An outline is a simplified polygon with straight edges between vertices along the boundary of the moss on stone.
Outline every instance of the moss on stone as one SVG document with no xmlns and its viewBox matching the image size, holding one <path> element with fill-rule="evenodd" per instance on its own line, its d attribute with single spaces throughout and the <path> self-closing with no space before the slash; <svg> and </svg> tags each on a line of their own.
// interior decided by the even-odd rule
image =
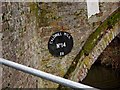
<svg viewBox="0 0 120 90">
<path fill-rule="evenodd" d="M 111 40 L 113 36 L 112 31 L 109 35 L 109 39 Z"/>
<path fill-rule="evenodd" d="M 105 32 L 106 29 L 111 29 L 113 25 L 114 27 L 115 23 L 117 23 L 120 19 L 120 9 L 119 9 L 115 12 L 102 23 L 96 30 L 94 30 L 96 31 L 91 34 L 83 47 L 85 53 L 88 54 L 96 44 L 99 38 L 96 37 L 99 36 L 100 37 L 101 36 L 101 32 L 105 31 L 103 32 Z"/>
<path fill-rule="evenodd" d="M 87 40 L 82 49 L 75 58 L 72 63 L 66 74 L 65 73 L 64 78 L 69 78 L 69 77 L 71 74 L 75 69 L 78 63 L 80 58 L 84 55 L 88 55 L 90 52 L 94 47 L 98 41 L 101 37 L 101 36 L 103 33 L 101 32 L 106 32 L 104 31 L 110 27 L 112 26 L 110 25 L 114 26 L 116 22 L 117 23 L 120 19 L 120 8 L 117 10 L 109 17 L 95 30 L 96 31 L 92 33 Z M 85 63 L 88 63 L 87 59 L 86 61 L 85 59 Z M 82 62 L 83 61 L 79 62 L 82 63 Z"/>
<path fill-rule="evenodd" d="M 30 8 L 31 12 L 36 18 L 36 24 L 38 27 L 47 26 L 52 22 L 56 22 L 53 20 L 58 20 L 62 17 L 57 16 L 56 14 L 56 10 L 48 8 L 45 4 L 46 3 L 41 3 L 41 6 L 43 7 L 39 7 L 38 3 L 30 3 Z"/>
<path fill-rule="evenodd" d="M 41 9 L 38 7 L 38 3 L 34 3 L 30 4 L 30 9 L 32 14 L 35 15 L 36 19 L 36 24 L 38 27 L 43 26 L 49 25 L 48 24 L 48 17 L 47 19 L 46 14 L 49 12 L 44 8 L 45 9 Z"/>
<path fill-rule="evenodd" d="M 75 69 L 80 58 L 84 55 L 84 51 L 82 49 L 77 56 L 76 56 L 71 65 L 67 72 L 64 76 L 64 78 L 68 78 L 70 75 Z"/>
</svg>

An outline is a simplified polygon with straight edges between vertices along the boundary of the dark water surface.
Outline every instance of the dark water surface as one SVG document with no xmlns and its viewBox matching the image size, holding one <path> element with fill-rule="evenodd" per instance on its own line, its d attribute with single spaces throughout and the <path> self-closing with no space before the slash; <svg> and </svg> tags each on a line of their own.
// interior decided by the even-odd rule
<svg viewBox="0 0 120 90">
<path fill-rule="evenodd" d="M 100 89 L 104 89 L 107 90 L 105 89 L 110 90 L 120 90 L 120 73 L 117 72 L 119 71 L 116 71 L 111 68 L 107 68 L 99 64 L 94 64 L 91 68 L 87 76 L 82 82 L 83 83 L 87 85 L 89 85 Z"/>
</svg>

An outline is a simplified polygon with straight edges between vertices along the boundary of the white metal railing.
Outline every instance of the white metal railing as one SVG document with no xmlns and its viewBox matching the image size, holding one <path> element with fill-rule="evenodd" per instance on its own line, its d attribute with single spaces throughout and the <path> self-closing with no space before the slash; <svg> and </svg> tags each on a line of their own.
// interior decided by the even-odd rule
<svg viewBox="0 0 120 90">
<path fill-rule="evenodd" d="M 11 67 L 24 72 L 27 73 L 37 76 L 44 79 L 49 80 L 56 83 L 61 84 L 68 87 L 73 88 L 79 88 L 84 89 L 88 88 L 94 90 L 92 89 L 97 90 L 96 88 L 86 85 L 75 82 L 67 79 L 65 79 L 61 77 L 50 74 L 36 69 L 29 67 L 27 67 L 27 66 L 16 63 L 2 58 L 0 58 L 0 64 Z"/>
</svg>

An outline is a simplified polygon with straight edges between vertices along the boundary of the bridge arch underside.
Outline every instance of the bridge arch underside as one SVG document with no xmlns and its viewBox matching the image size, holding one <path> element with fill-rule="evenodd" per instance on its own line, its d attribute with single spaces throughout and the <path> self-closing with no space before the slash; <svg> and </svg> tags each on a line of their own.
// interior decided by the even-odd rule
<svg viewBox="0 0 120 90">
<path fill-rule="evenodd" d="M 109 88 L 111 90 L 118 90 L 120 87 L 120 32 L 112 41 L 105 49 L 94 63 L 91 67 L 87 75 L 80 83 L 84 83 L 83 84 L 92 86 L 99 89 L 107 89 Z"/>
<path fill-rule="evenodd" d="M 104 50 L 100 55 L 97 60 L 96 60 L 94 64 L 98 65 L 96 64 L 100 65 L 99 64 L 106 67 L 107 68 L 108 67 L 109 69 L 109 67 L 113 69 L 113 70 L 118 72 L 119 74 L 120 72 L 120 32 L 112 41 L 111 43 L 110 41 L 110 43 Z"/>
<path fill-rule="evenodd" d="M 64 77 L 77 82 L 82 81 L 87 75 L 87 74 L 91 67 L 94 63 L 104 50 L 111 42 L 116 36 L 119 36 L 120 32 L 120 15 L 119 11 L 120 9 L 118 9 L 117 13 L 116 11 L 108 18 L 103 22 L 102 23 L 96 30 L 96 31 L 91 34 L 86 42 L 82 48 L 82 49 L 73 61 L 70 67 Z M 113 19 L 114 17 L 114 21 Z"/>
</svg>

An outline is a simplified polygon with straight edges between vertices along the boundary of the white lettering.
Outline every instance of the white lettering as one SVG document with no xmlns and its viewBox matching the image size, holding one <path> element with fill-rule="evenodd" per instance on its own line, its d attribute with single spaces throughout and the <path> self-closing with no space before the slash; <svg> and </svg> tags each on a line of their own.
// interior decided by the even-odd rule
<svg viewBox="0 0 120 90">
<path fill-rule="evenodd" d="M 60 44 L 56 44 L 58 49 L 59 47 L 60 49 Z"/>
<path fill-rule="evenodd" d="M 60 52 L 60 56 L 64 55 L 64 52 Z"/>
<path fill-rule="evenodd" d="M 63 46 L 66 47 L 66 43 L 64 42 Z"/>
<path fill-rule="evenodd" d="M 54 35 L 53 36 L 50 41 L 50 44 L 53 44 L 54 39 L 59 36 L 63 36 L 62 35 L 61 33 L 57 33 Z"/>
<path fill-rule="evenodd" d="M 62 35 L 61 33 L 56 33 L 53 37 L 55 38 L 59 36 L 63 36 Z"/>
<path fill-rule="evenodd" d="M 60 48 L 66 47 L 66 43 L 64 42 L 65 43 L 60 43 L 56 44 L 57 49 Z"/>
<path fill-rule="evenodd" d="M 64 35 L 70 39 L 70 37 L 68 33 L 64 33 Z"/>
</svg>

